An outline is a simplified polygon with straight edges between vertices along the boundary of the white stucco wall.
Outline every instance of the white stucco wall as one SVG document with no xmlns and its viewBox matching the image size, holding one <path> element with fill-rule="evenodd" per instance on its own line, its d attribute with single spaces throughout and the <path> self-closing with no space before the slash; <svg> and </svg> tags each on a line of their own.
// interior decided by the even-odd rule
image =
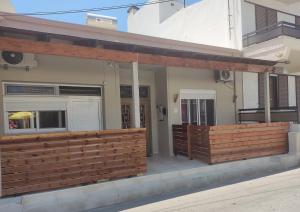
<svg viewBox="0 0 300 212">
<path fill-rule="evenodd" d="M 151 35 L 155 32 L 157 32 L 159 24 L 159 9 L 158 4 L 151 4 L 153 5 L 148 5 L 142 8 L 135 13 L 136 14 L 130 13 L 128 15 L 128 32 L 136 33 L 138 34 Z"/>
<path fill-rule="evenodd" d="M 134 33 L 143 34 L 166 38 L 190 42 L 230 48 L 240 49 L 242 48 L 241 43 L 241 4 L 240 0 L 230 0 L 231 27 L 230 31 L 229 21 L 228 0 L 203 0 L 180 10 L 176 13 L 172 15 L 162 22 L 161 23 L 157 22 L 157 15 L 163 12 L 159 8 L 152 6 L 146 6 L 142 8 L 134 14 L 130 14 L 128 18 L 128 31 Z"/>
<path fill-rule="evenodd" d="M 296 84 L 295 77 L 293 76 L 288 76 L 288 91 L 289 99 L 288 97 L 289 105 L 290 106 L 296 106 Z"/>
<path fill-rule="evenodd" d="M 171 2 L 166 2 L 159 4 L 159 20 L 160 24 L 162 22 L 174 14 L 178 11 L 182 9 L 184 7 L 183 0 L 179 0 Z"/>
<path fill-rule="evenodd" d="M 277 14 L 278 22 L 283 21 L 291 23 L 295 23 L 295 16 L 291 15 L 291 14 L 298 15 L 300 14 L 299 12 L 300 8 L 300 2 L 291 4 L 285 4 L 280 1 L 272 0 L 265 0 L 261 1 L 251 0 L 241 0 L 242 2 L 242 21 L 243 35 L 249 33 L 256 31 L 255 9 L 255 4 L 261 5 L 270 8 L 277 10 L 278 10 Z"/>
<path fill-rule="evenodd" d="M 295 24 L 295 16 L 290 15 L 285 13 L 279 12 L 277 14 L 278 22 L 281 22 L 282 21 Z"/>
<path fill-rule="evenodd" d="M 300 2 L 298 1 L 279 0 L 248 0 L 246 1 L 250 2 L 267 7 L 283 12 L 292 14 L 300 16 Z"/>
<path fill-rule="evenodd" d="M 256 30 L 255 12 L 255 5 L 244 1 L 245 0 L 242 0 L 242 34 L 244 35 L 248 33 L 253 32 Z"/>
<path fill-rule="evenodd" d="M 107 62 L 94 60 L 89 60 L 66 57 L 60 57 L 44 55 L 36 55 L 36 59 L 39 67 L 31 69 L 28 73 L 23 69 L 17 69 L 9 68 L 7 71 L 0 67 L 1 97 L 3 96 L 2 86 L 2 82 L 8 81 L 21 82 L 34 82 L 45 83 L 68 84 L 94 85 L 103 86 L 104 96 L 104 129 L 121 129 L 121 117 L 120 98 L 110 98 L 112 97 L 120 97 L 119 80 L 119 70 L 118 65 L 110 67 Z M 0 113 L 1 119 L 0 130 L 3 134 L 3 112 Z M 3 98 L 0 99 L 0 111 L 3 111 Z"/>
<path fill-rule="evenodd" d="M 258 92 L 258 74 L 256 73 L 248 73 L 244 72 L 243 75 L 243 101 L 244 109 L 257 108 L 259 107 Z"/>
<path fill-rule="evenodd" d="M 14 7 L 11 1 L 12 0 L 0 0 L 0 12 L 7 12 L 14 13 L 16 12 Z"/>
<path fill-rule="evenodd" d="M 190 69 L 186 69 L 171 67 L 167 67 L 168 85 L 168 102 L 169 124 L 169 134 L 172 135 L 172 124 L 181 124 L 180 98 L 175 103 L 174 96 L 179 94 L 181 89 L 191 89 L 212 90 L 216 92 L 216 100 L 215 104 L 216 116 L 216 124 L 219 125 L 228 124 L 232 124 L 236 123 L 235 116 L 236 113 L 235 108 L 235 104 L 233 100 L 234 94 L 234 87 L 233 82 L 227 83 L 220 82 L 216 82 L 214 77 L 214 73 L 212 70 Z M 237 110 L 242 108 L 242 95 L 241 88 L 242 72 L 236 72 L 237 86 L 237 103 L 236 108 Z M 170 145 L 172 145 L 172 139 L 170 136 Z"/>
</svg>

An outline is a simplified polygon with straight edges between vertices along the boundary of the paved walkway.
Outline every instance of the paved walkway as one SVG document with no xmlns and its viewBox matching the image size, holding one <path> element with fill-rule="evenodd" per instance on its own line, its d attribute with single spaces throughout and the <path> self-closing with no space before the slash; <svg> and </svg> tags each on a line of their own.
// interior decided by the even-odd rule
<svg viewBox="0 0 300 212">
<path fill-rule="evenodd" d="M 187 194 L 175 194 L 168 196 L 162 196 L 145 199 L 138 202 L 133 202 L 100 209 L 91 210 L 94 212 L 107 211 L 128 211 L 132 212 L 161 211 L 194 211 L 209 212 L 213 211 L 230 212 L 278 212 L 300 212 L 300 169 L 297 169 L 269 176 L 221 187 L 203 191 L 192 191 L 195 193 Z"/>
</svg>

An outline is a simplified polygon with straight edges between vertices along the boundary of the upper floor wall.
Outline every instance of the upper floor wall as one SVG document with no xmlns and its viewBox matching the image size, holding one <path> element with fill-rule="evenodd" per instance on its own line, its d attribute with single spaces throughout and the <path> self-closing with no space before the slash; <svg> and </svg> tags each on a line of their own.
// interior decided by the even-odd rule
<svg viewBox="0 0 300 212">
<path fill-rule="evenodd" d="M 294 0 L 264 0 L 260 1 L 256 0 L 242 0 L 242 29 L 243 35 L 267 28 L 268 27 L 275 25 L 280 22 L 286 22 L 292 24 L 300 25 L 300 1 Z"/>
<path fill-rule="evenodd" d="M 300 9 L 300 4 L 299 0 L 243 0 L 246 2 L 255 4 L 270 8 L 284 13 L 296 15 L 300 16 L 300 12 L 299 7 Z"/>
<path fill-rule="evenodd" d="M 166 2 L 158 4 L 150 4 L 141 8 L 137 9 L 138 8 L 131 8 L 128 12 L 128 32 L 132 32 L 134 33 L 148 35 L 152 35 L 156 34 L 157 31 L 160 24 L 168 18 L 179 11 L 180 10 L 184 8 L 183 0 L 177 0 L 174 2 Z M 147 2 L 151 2 L 154 0 L 150 0 Z"/>
<path fill-rule="evenodd" d="M 173 4 L 169 3 L 164 5 L 162 4 L 160 8 L 157 4 L 143 7 L 134 12 L 130 12 L 128 18 L 128 31 L 134 33 L 160 37 L 177 40 L 229 48 L 238 49 L 242 49 L 241 11 L 241 0 L 203 0 L 196 3 L 185 8 L 182 7 L 182 1 L 179 0 Z"/>
</svg>

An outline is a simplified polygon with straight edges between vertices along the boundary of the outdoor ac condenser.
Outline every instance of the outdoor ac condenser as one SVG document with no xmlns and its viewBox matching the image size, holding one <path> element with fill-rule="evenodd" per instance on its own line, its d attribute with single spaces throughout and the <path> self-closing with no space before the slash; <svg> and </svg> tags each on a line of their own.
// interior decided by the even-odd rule
<svg viewBox="0 0 300 212">
<path fill-rule="evenodd" d="M 6 69 L 11 68 L 22 68 L 27 69 L 37 67 L 37 62 L 34 54 L 25 53 L 8 51 L 2 51 L 0 57 L 0 65 Z"/>
<path fill-rule="evenodd" d="M 216 82 L 228 82 L 233 81 L 233 75 L 232 71 L 226 70 L 215 70 L 215 78 Z"/>
</svg>

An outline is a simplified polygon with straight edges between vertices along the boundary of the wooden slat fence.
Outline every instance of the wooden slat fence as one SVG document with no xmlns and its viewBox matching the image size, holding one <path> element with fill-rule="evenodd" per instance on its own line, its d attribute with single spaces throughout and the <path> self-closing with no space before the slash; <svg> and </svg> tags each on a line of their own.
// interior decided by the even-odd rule
<svg viewBox="0 0 300 212">
<path fill-rule="evenodd" d="M 0 137 L 2 184 L 2 196 L 4 196 L 62 188 L 84 184 L 94 183 L 98 181 L 122 178 L 139 175 L 146 172 L 146 146 L 145 129 L 130 129 L 126 130 L 117 130 L 103 131 L 64 133 L 10 136 Z"/>
<path fill-rule="evenodd" d="M 204 162 L 209 163 L 210 163 L 210 154 L 209 135 L 209 127 L 203 126 L 197 126 L 191 125 L 187 127 L 188 133 L 189 136 L 188 139 L 189 159 L 197 159 Z"/>
<path fill-rule="evenodd" d="M 172 126 L 173 136 L 173 150 L 175 155 L 179 155 L 188 156 L 188 150 L 187 133 L 187 125 L 183 124 L 185 125 L 174 125 Z"/>
<path fill-rule="evenodd" d="M 189 125 L 187 128 L 188 142 L 185 147 L 190 150 L 188 156 L 192 159 L 197 159 L 210 164 L 254 158 L 288 153 L 288 135 L 289 123 L 275 122 L 277 123 L 247 124 L 231 125 L 209 126 L 195 126 Z"/>
<path fill-rule="evenodd" d="M 236 125 L 220 126 L 216 126 L 210 127 L 209 133 L 210 153 L 210 163 L 216 163 L 254 158 L 274 155 L 283 154 L 288 152 L 288 135 L 289 123 L 282 123 L 276 122 L 278 123 L 247 124 Z"/>
</svg>

